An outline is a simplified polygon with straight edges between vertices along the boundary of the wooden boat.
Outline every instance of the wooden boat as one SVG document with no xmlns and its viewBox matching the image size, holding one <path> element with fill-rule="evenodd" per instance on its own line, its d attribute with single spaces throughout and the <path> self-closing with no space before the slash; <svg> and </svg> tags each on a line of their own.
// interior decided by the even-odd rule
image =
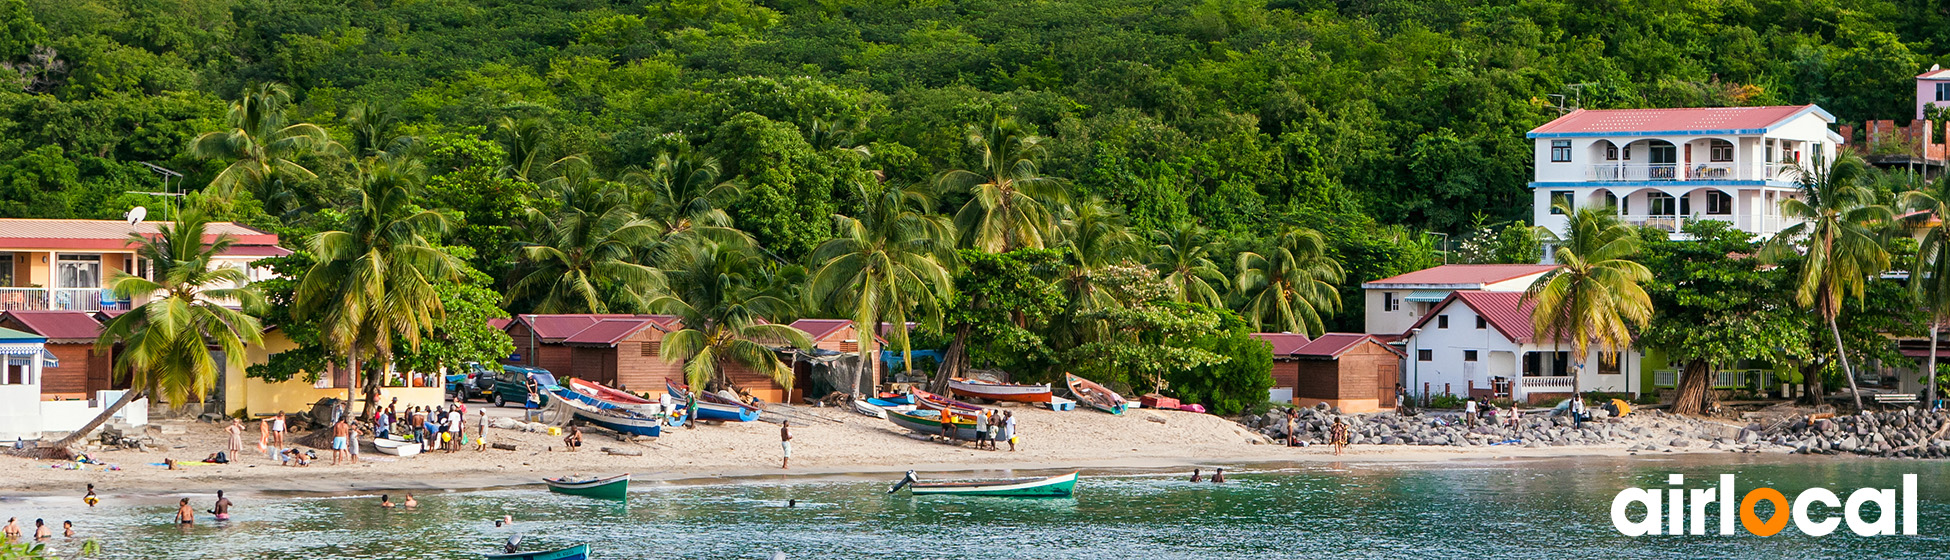
<svg viewBox="0 0 1950 560">
<path fill-rule="evenodd" d="M 911 405 L 915 403 L 912 395 L 895 393 L 882 392 L 875 396 L 874 399 L 886 401 L 899 405 Z"/>
<path fill-rule="evenodd" d="M 627 392 L 605 386 L 599 383 L 575 378 L 569 378 L 566 386 L 577 393 L 595 400 L 606 402 L 620 408 L 652 413 L 659 412 L 661 408 L 661 402 L 643 398 Z"/>
<path fill-rule="evenodd" d="M 1012 497 L 1068 497 L 1072 495 L 1079 473 L 1073 472 L 1068 474 L 1044 478 L 1004 479 L 962 481 L 922 481 L 910 470 L 904 479 L 893 487 L 888 493 L 898 492 L 902 487 L 908 487 L 914 495 L 946 495 Z"/>
<path fill-rule="evenodd" d="M 589 545 L 583 544 L 560 549 L 547 551 L 489 554 L 482 555 L 488 560 L 588 560 Z"/>
<path fill-rule="evenodd" d="M 863 415 L 882 419 L 886 418 L 886 408 L 875 403 L 869 402 L 872 399 L 866 400 L 859 400 L 857 399 L 852 401 L 852 405 L 855 412 Z"/>
<path fill-rule="evenodd" d="M 386 438 L 375 438 L 373 442 L 378 451 L 384 454 L 402 457 L 408 457 L 416 455 L 422 451 L 422 443 L 415 441 L 408 441 Z"/>
<path fill-rule="evenodd" d="M 543 481 L 551 492 L 565 494 L 610 499 L 624 499 L 627 494 L 627 488 L 631 474 L 626 473 L 612 477 L 572 480 L 565 478 L 544 478 Z"/>
<path fill-rule="evenodd" d="M 886 410 L 886 418 L 897 425 L 923 434 L 936 435 L 943 435 L 943 424 L 940 411 L 919 409 L 908 411 Z M 953 437 L 964 440 L 975 440 L 975 424 L 972 419 L 957 417 L 952 424 L 954 431 Z"/>
<path fill-rule="evenodd" d="M 690 403 L 695 396 L 696 418 L 705 420 L 749 422 L 758 420 L 762 413 L 761 409 L 740 403 L 724 403 L 722 397 L 701 392 L 693 394 L 683 386 L 667 383 L 667 390 L 675 400 Z"/>
<path fill-rule="evenodd" d="M 1128 401 L 1116 393 L 1105 388 L 1094 382 L 1066 372 L 1066 382 L 1072 394 L 1076 396 L 1078 400 L 1093 408 L 1113 414 L 1121 415 L 1128 407 Z"/>
<path fill-rule="evenodd" d="M 947 410 L 953 410 L 958 414 L 971 414 L 985 410 L 981 407 L 917 389 L 912 393 L 916 406 L 921 409 L 940 411 Z"/>
<path fill-rule="evenodd" d="M 1052 396 L 1051 388 L 1048 384 L 1038 385 L 1010 384 L 963 378 L 951 378 L 949 382 L 950 393 L 958 396 L 987 399 L 997 401 L 1005 401 L 1035 403 L 1048 403 Z"/>
<path fill-rule="evenodd" d="M 564 405 L 569 407 L 576 418 L 607 429 L 631 435 L 659 437 L 665 420 L 660 415 L 656 416 L 640 414 L 632 411 L 615 409 L 606 409 L 585 401 L 583 395 L 567 389 L 558 389 L 556 393 Z M 682 424 L 680 418 L 677 423 Z"/>
<path fill-rule="evenodd" d="M 864 402 L 878 407 L 889 408 L 904 406 L 914 406 L 911 398 L 904 400 L 891 400 L 876 398 L 866 398 Z"/>
</svg>

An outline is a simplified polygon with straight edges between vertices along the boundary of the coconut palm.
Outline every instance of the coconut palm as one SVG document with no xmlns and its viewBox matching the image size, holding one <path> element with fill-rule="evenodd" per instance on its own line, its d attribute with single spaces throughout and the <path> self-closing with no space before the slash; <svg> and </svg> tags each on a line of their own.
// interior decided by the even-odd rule
<svg viewBox="0 0 1950 560">
<path fill-rule="evenodd" d="M 1945 218 L 1950 216 L 1950 180 L 1939 180 L 1921 188 L 1904 193 L 1902 199 L 1904 207 L 1924 212 L 1925 219 L 1931 220 L 1926 226 L 1912 267 L 1909 286 L 1919 301 L 1931 314 L 1930 336 L 1931 340 L 1925 371 L 1926 403 L 1933 408 L 1937 397 L 1937 351 L 1939 335 L 1946 318 L 1950 318 L 1950 226 L 1945 225 Z"/>
<path fill-rule="evenodd" d="M 1609 209 L 1593 208 L 1575 209 L 1560 200 L 1554 207 L 1568 217 L 1564 232 L 1540 231 L 1541 238 L 1554 247 L 1553 259 L 1560 267 L 1542 276 L 1526 289 L 1523 298 L 1535 304 L 1532 318 L 1534 330 L 1555 343 L 1569 342 L 1579 364 L 1595 342 L 1606 360 L 1613 360 L 1632 343 L 1632 328 L 1644 328 L 1652 315 L 1651 299 L 1641 285 L 1652 280 L 1650 269 L 1630 259 L 1641 249 L 1637 232 L 1623 223 Z M 1582 392 L 1577 375 L 1572 380 L 1574 393 Z"/>
<path fill-rule="evenodd" d="M 215 261 L 235 240 L 222 234 L 206 244 L 206 219 L 201 211 L 187 210 L 176 224 L 163 224 L 156 236 L 130 235 L 138 255 L 150 263 L 153 280 L 118 272 L 108 284 L 121 297 L 148 300 L 142 306 L 109 320 L 96 343 L 104 351 L 119 342 L 124 346 L 115 358 L 114 371 L 132 387 L 91 421 L 54 444 L 64 450 L 103 424 L 133 400 L 149 396 L 176 403 L 199 401 L 217 386 L 220 367 L 240 372 L 247 364 L 248 347 L 262 344 L 260 323 L 249 312 L 227 307 L 222 302 L 238 302 L 247 310 L 261 307 L 263 300 L 242 269 Z M 226 363 L 219 365 L 209 349 L 212 344 L 223 351 Z"/>
<path fill-rule="evenodd" d="M 370 359 L 382 373 L 390 366 L 395 336 L 417 351 L 423 333 L 430 333 L 445 311 L 432 285 L 460 280 L 461 263 L 437 247 L 435 241 L 450 230 L 451 222 L 445 215 L 416 206 L 416 191 L 426 176 L 425 166 L 414 158 L 387 153 L 368 158 L 359 165 L 355 195 L 358 205 L 345 209 L 341 228 L 308 237 L 305 244 L 315 261 L 297 285 L 294 312 L 300 318 L 317 317 L 330 351 L 343 358 L 354 378 L 363 374 L 362 361 Z M 380 375 L 365 375 L 363 384 L 366 409 L 370 411 L 378 397 Z M 348 401 L 354 400 L 348 387 Z"/>
<path fill-rule="evenodd" d="M 544 183 L 557 197 L 560 207 L 552 214 L 528 207 L 524 219 L 529 226 L 530 242 L 520 247 L 519 278 L 510 285 L 509 301 L 530 301 L 537 313 L 607 313 L 623 308 L 633 311 L 647 309 L 649 300 L 662 292 L 664 280 L 659 270 L 644 264 L 642 255 L 654 252 L 663 237 L 657 223 L 640 218 L 628 208 L 625 192 L 589 178 L 583 171 L 571 171 Z"/>
<path fill-rule="evenodd" d="M 1842 155 L 1830 164 L 1818 150 L 1810 166 L 1796 172 L 1799 195 L 1780 201 L 1783 218 L 1799 222 L 1781 231 L 1768 241 L 1767 252 L 1776 257 L 1799 246 L 1805 254 L 1795 292 L 1797 304 L 1812 308 L 1829 326 L 1842 372 L 1850 386 L 1858 409 L 1862 407 L 1859 391 L 1836 323 L 1847 296 L 1862 298 L 1870 277 L 1889 269 L 1891 257 L 1878 230 L 1894 219 L 1890 208 L 1876 203 L 1877 194 L 1862 183 L 1868 166 L 1858 156 Z"/>
<path fill-rule="evenodd" d="M 213 194 L 228 197 L 240 191 L 251 192 L 266 204 L 278 208 L 295 207 L 294 198 L 284 181 L 316 178 L 316 174 L 296 161 L 309 154 L 337 155 L 343 151 L 323 128 L 307 123 L 287 123 L 285 112 L 291 100 L 291 89 L 280 83 L 264 83 L 249 91 L 230 105 L 226 117 L 226 129 L 202 133 L 191 143 L 190 152 L 196 157 L 231 161 L 209 184 Z"/>
<path fill-rule="evenodd" d="M 655 312 L 675 315 L 683 328 L 667 336 L 662 343 L 660 357 L 669 362 L 682 363 L 688 384 L 700 389 L 710 382 L 729 383 L 726 368 L 735 364 L 763 374 L 790 391 L 794 374 L 777 356 L 770 345 L 786 345 L 803 350 L 813 346 L 808 335 L 796 328 L 768 322 L 792 312 L 789 301 L 757 289 L 754 280 L 764 262 L 745 249 L 703 241 L 683 248 L 671 256 L 664 267 L 672 292 L 649 301 L 649 307 Z"/>
<path fill-rule="evenodd" d="M 811 261 L 817 263 L 807 295 L 811 303 L 844 313 L 861 333 L 863 366 L 871 370 L 876 352 L 874 333 L 879 323 L 890 322 L 889 342 L 899 347 L 911 372 L 912 354 L 906 326 L 911 308 L 920 314 L 920 323 L 938 327 L 942 321 L 941 303 L 950 297 L 954 282 L 944 262 L 951 258 L 952 227 L 945 217 L 927 213 L 934 201 L 928 193 L 909 187 L 881 184 L 869 178 L 855 183 L 863 208 L 853 217 L 834 214 L 837 236 L 815 249 Z M 851 387 L 859 388 L 859 369 Z"/>
<path fill-rule="evenodd" d="M 637 215 L 654 223 L 663 237 L 703 237 L 722 243 L 751 242 L 750 236 L 733 227 L 733 221 L 724 209 L 742 197 L 743 191 L 734 181 L 721 180 L 722 168 L 715 158 L 686 152 L 659 154 L 651 169 L 627 171 L 619 180 L 636 187 L 638 194 L 634 204 Z"/>
<path fill-rule="evenodd" d="M 536 164 L 550 162 L 546 157 L 552 146 L 549 141 L 552 131 L 546 120 L 533 117 L 518 119 L 511 117 L 503 117 L 495 123 L 496 140 L 502 145 L 507 161 L 500 169 L 502 175 L 523 182 L 532 182 Z"/>
<path fill-rule="evenodd" d="M 1211 257 L 1217 250 L 1216 244 L 1208 240 L 1209 233 L 1207 229 L 1192 223 L 1179 223 L 1170 229 L 1154 231 L 1152 237 L 1154 244 L 1151 249 L 1149 266 L 1174 288 L 1174 301 L 1194 303 L 1219 308 L 1223 304 L 1219 290 L 1230 286 Z"/>
<path fill-rule="evenodd" d="M 1303 228 L 1294 228 L 1279 236 L 1265 252 L 1242 252 L 1237 257 L 1237 274 L 1235 285 L 1243 303 L 1240 313 L 1254 329 L 1264 330 L 1270 327 L 1282 331 L 1318 336 L 1324 332 L 1322 317 L 1339 310 L 1340 298 L 1334 284 L 1342 280 L 1344 273 L 1342 267 L 1330 254 L 1324 237 L 1318 232 Z"/>
<path fill-rule="evenodd" d="M 1020 248 L 1042 248 L 1056 244 L 1056 208 L 1064 203 L 1066 196 L 1060 180 L 1040 175 L 1035 158 L 1043 156 L 1043 137 L 1029 134 L 1012 119 L 997 116 L 985 127 L 968 125 L 967 144 L 980 152 L 981 167 L 976 170 L 952 170 L 937 176 L 937 184 L 947 190 L 966 191 L 972 196 L 955 217 L 962 245 L 990 252 L 1005 252 Z"/>
<path fill-rule="evenodd" d="M 1092 198 L 1064 210 L 1060 228 L 1062 247 L 1066 249 L 1072 266 L 1061 282 L 1069 293 L 1075 311 L 1093 311 L 1116 305 L 1116 301 L 1097 289 L 1092 276 L 1094 272 L 1123 262 L 1137 255 L 1140 248 L 1139 239 L 1128 226 L 1122 213 L 1098 198 Z"/>
</svg>

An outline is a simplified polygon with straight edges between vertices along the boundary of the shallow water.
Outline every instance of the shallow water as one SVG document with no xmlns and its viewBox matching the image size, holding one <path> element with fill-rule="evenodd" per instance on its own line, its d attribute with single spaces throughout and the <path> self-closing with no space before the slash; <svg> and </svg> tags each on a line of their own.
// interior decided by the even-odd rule
<svg viewBox="0 0 1950 560">
<path fill-rule="evenodd" d="M 103 558 L 264 559 L 357 558 L 477 558 L 517 532 L 534 548 L 589 541 L 598 559 L 764 558 L 777 549 L 792 558 L 1122 559 L 1423 558 L 1941 558 L 1950 546 L 1950 463 L 1729 455 L 1662 459 L 1603 458 L 1403 464 L 1360 463 L 1247 468 L 1222 485 L 1188 483 L 1181 473 L 1086 471 L 1074 499 L 1015 499 L 885 495 L 890 478 L 756 479 L 706 485 L 638 482 L 626 503 L 553 495 L 538 487 L 420 495 L 418 510 L 383 510 L 374 496 L 234 496 L 238 508 L 228 525 L 171 526 L 174 498 L 112 498 L 91 511 L 73 497 L 0 500 L 0 515 L 77 521 L 78 531 L 103 543 Z M 1689 488 L 1709 488 L 1721 473 L 1738 474 L 1740 493 L 1757 486 L 1773 486 L 1791 499 L 1806 487 L 1828 487 L 1844 497 L 1858 487 L 1897 488 L 1904 473 L 1919 474 L 1921 508 L 1918 536 L 1858 537 L 1844 527 L 1824 538 L 1798 534 L 1792 526 L 1780 535 L 1623 537 L 1609 523 L 1610 500 L 1622 487 L 1665 488 L 1670 473 L 1686 474 Z M 507 513 L 517 520 L 511 528 L 494 528 L 491 520 Z M 209 508 L 212 496 L 191 496 L 199 511 Z M 56 551 L 72 551 L 76 544 L 57 540 Z"/>
</svg>

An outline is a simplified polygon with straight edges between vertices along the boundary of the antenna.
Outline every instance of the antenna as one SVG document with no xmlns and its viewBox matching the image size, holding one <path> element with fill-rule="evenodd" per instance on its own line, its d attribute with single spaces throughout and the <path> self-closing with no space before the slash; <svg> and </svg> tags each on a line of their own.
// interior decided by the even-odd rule
<svg viewBox="0 0 1950 560">
<path fill-rule="evenodd" d="M 137 162 L 162 177 L 163 187 L 163 192 L 135 191 L 124 191 L 128 194 L 142 194 L 164 197 L 163 216 L 164 221 L 170 221 L 172 199 L 180 199 L 185 194 L 174 192 L 170 185 L 170 181 L 173 177 L 177 183 L 176 187 L 180 188 L 184 175 L 176 171 L 153 164 L 146 162 Z M 138 223 L 142 219 L 136 216 L 136 210 L 142 210 L 141 215 L 146 216 L 147 210 L 141 207 L 130 210 L 131 225 Z"/>
<path fill-rule="evenodd" d="M 130 226 L 134 226 L 142 222 L 145 218 L 147 214 L 147 209 L 142 206 L 136 206 L 129 210 L 125 216 Z"/>
</svg>

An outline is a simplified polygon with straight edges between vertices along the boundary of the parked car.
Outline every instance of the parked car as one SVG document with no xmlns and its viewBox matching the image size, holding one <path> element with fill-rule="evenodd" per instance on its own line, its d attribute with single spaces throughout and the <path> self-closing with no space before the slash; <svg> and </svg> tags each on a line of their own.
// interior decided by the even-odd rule
<svg viewBox="0 0 1950 560">
<path fill-rule="evenodd" d="M 446 378 L 447 398 L 460 402 L 466 402 L 471 399 L 487 399 L 494 389 L 496 374 L 486 366 L 476 362 L 468 362 L 450 371 Z"/>
<path fill-rule="evenodd" d="M 528 397 L 528 381 L 533 380 L 535 385 L 543 389 L 538 402 L 546 405 L 548 397 L 547 388 L 556 386 L 557 382 L 550 372 L 544 369 L 509 365 L 504 365 L 501 372 L 496 376 L 492 393 L 492 400 L 496 406 L 506 406 L 510 403 L 520 406 L 524 405 Z"/>
</svg>

